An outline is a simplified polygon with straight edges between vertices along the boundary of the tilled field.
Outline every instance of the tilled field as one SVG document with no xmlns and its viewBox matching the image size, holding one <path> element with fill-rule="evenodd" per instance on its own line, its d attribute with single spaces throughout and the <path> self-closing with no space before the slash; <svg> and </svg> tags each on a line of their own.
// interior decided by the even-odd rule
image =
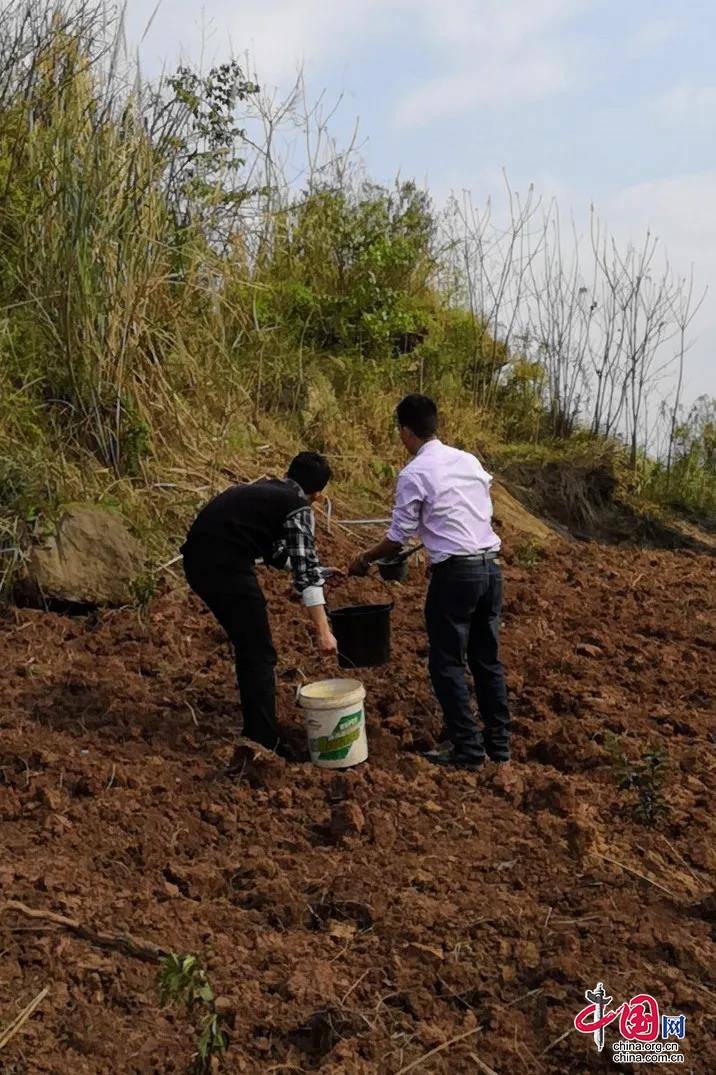
<svg viewBox="0 0 716 1075">
<path fill-rule="evenodd" d="M 612 1026 L 603 1053 L 571 1026 L 588 990 L 602 980 L 615 1006 L 639 993 L 654 994 L 663 1013 L 687 1015 L 682 1072 L 716 1071 L 714 956 L 714 698 L 716 598 L 714 560 L 704 555 L 560 544 L 529 568 L 512 555 L 507 538 L 504 648 L 514 711 L 514 763 L 473 774 L 435 770 L 415 752 L 432 743 L 439 726 L 426 675 L 422 608 L 425 580 L 414 562 L 409 582 L 393 589 L 393 662 L 361 674 L 368 692 L 369 762 L 340 781 L 307 763 L 289 765 L 260 751 L 238 780 L 221 774 L 233 747 L 238 718 L 229 649 L 212 620 L 181 586 L 156 599 L 143 617 L 130 609 L 74 618 L 31 611 L 9 612 L 0 624 L 0 888 L 3 899 L 67 916 L 91 932 L 84 936 L 6 905 L 0 918 L 0 1033 L 46 985 L 40 1006 L 0 1053 L 0 1071 L 10 1073 L 185 1073 L 197 1036 L 185 1012 L 158 1006 L 155 963 L 99 944 L 92 931 L 123 932 L 173 951 L 197 953 L 208 970 L 231 1041 L 225 1068 L 231 1072 L 587 1073 L 630 1069 L 611 1062 Z M 285 576 L 265 575 L 278 648 L 282 718 L 299 744 L 303 736 L 293 697 L 298 682 L 336 673 L 313 654 L 301 609 L 288 595 Z M 657 742 L 668 751 L 667 816 L 653 829 L 634 816 L 636 793 L 619 790 L 604 738 L 611 731 L 633 759 Z M 329 597 L 334 605 L 382 593 L 375 582 L 337 582 Z M 336 536 L 322 539 L 327 561 L 345 562 L 354 546 Z"/>
</svg>

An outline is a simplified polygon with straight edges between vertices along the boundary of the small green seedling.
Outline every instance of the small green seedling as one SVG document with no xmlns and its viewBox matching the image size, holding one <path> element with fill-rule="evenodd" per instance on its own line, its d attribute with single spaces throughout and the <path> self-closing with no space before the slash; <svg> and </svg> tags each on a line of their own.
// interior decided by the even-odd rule
<svg viewBox="0 0 716 1075">
<path fill-rule="evenodd" d="M 622 750 L 619 737 L 609 732 L 605 739 L 605 747 L 612 760 L 612 765 L 620 790 L 636 792 L 636 802 L 634 806 L 635 817 L 644 825 L 655 826 L 659 820 L 667 814 L 668 808 L 663 795 L 663 786 L 666 774 L 667 756 L 663 746 L 651 745 L 638 761 L 632 762 Z"/>
<path fill-rule="evenodd" d="M 213 1000 L 213 992 L 197 957 L 193 955 L 179 956 L 173 952 L 162 959 L 158 980 L 160 1004 L 165 1007 L 169 1002 L 185 1003 L 189 1008 L 199 1001 L 210 1004 Z"/>
<path fill-rule="evenodd" d="M 202 1075 L 210 1070 L 211 1058 L 226 1052 L 228 1045 L 227 1037 L 221 1028 L 221 1015 L 216 1012 L 210 1012 L 202 1021 L 200 1033 L 197 1044 L 197 1054 L 191 1069 L 192 1075 Z"/>
<path fill-rule="evenodd" d="M 157 579 L 155 574 L 151 571 L 147 570 L 138 575 L 132 582 L 131 586 L 132 592 L 140 614 L 146 611 L 150 603 L 157 593 Z"/>
<path fill-rule="evenodd" d="M 515 550 L 515 555 L 518 563 L 523 567 L 529 570 L 533 569 L 542 561 L 544 554 L 544 550 L 540 542 L 533 538 L 527 538 L 518 545 Z"/>
<path fill-rule="evenodd" d="M 225 1053 L 228 1047 L 228 1039 L 221 1025 L 222 1016 L 214 1008 L 214 992 L 197 957 L 190 954 L 181 956 L 172 952 L 161 960 L 158 982 L 159 998 L 161 1007 L 171 1004 L 184 1005 L 191 1016 L 198 1004 L 206 1010 L 201 1019 L 195 1054 L 188 1075 L 206 1075 L 211 1069 L 211 1058 Z"/>
</svg>

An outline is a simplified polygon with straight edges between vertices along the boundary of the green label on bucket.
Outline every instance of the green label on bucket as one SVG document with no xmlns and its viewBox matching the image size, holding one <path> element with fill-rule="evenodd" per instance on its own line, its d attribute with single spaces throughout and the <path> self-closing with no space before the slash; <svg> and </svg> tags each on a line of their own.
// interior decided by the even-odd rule
<svg viewBox="0 0 716 1075">
<path fill-rule="evenodd" d="M 364 710 L 360 709 L 356 712 L 342 716 L 329 736 L 322 736 L 312 739 L 310 745 L 313 753 L 317 755 L 317 759 L 328 761 L 345 759 L 354 743 L 359 739 Z"/>
</svg>

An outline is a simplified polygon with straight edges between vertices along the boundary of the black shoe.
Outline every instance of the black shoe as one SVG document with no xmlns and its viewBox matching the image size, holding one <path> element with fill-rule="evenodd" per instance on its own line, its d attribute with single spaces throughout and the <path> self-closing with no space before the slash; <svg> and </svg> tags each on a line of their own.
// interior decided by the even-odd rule
<svg viewBox="0 0 716 1075">
<path fill-rule="evenodd" d="M 428 750 L 419 750 L 420 755 L 429 760 L 431 760 L 438 756 L 443 756 L 449 754 L 454 749 L 452 743 L 449 741 L 438 742 L 438 745 Z"/>
<path fill-rule="evenodd" d="M 425 759 L 434 764 L 446 767 L 458 768 L 470 771 L 475 771 L 481 768 L 485 760 L 485 755 L 470 755 L 461 753 L 453 748 L 446 751 L 434 751 L 424 754 Z"/>
<path fill-rule="evenodd" d="M 282 739 L 275 748 L 275 752 L 277 756 L 288 762 L 296 762 L 301 760 L 299 753 L 294 745 Z"/>
<path fill-rule="evenodd" d="M 511 753 L 508 745 L 501 745 L 499 746 L 488 743 L 486 745 L 486 754 L 490 761 L 497 763 L 508 763 L 511 759 Z"/>
</svg>

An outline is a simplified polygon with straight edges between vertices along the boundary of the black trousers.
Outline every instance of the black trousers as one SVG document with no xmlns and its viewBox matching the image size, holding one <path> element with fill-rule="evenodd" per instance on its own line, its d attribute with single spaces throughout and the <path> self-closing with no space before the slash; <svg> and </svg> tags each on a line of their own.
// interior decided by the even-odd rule
<svg viewBox="0 0 716 1075">
<path fill-rule="evenodd" d="M 498 562 L 456 557 L 434 566 L 426 600 L 425 613 L 429 644 L 429 671 L 434 691 L 443 711 L 446 733 L 459 752 L 474 757 L 488 755 L 497 760 L 508 759 L 510 722 L 503 668 L 499 656 L 499 625 L 502 596 L 502 575 Z M 479 727 L 472 710 L 465 670 L 466 661 L 474 680 L 477 700 L 483 729 Z"/>
<path fill-rule="evenodd" d="M 230 579 L 224 579 L 225 590 L 211 575 L 211 566 L 200 557 L 184 554 L 185 574 L 190 587 L 206 604 L 225 631 L 233 645 L 237 680 L 243 715 L 243 735 L 271 749 L 275 748 L 280 740 L 276 718 L 276 700 L 275 669 L 277 654 L 273 645 L 265 598 L 252 568 L 248 566 L 242 571 L 232 573 Z"/>
</svg>

